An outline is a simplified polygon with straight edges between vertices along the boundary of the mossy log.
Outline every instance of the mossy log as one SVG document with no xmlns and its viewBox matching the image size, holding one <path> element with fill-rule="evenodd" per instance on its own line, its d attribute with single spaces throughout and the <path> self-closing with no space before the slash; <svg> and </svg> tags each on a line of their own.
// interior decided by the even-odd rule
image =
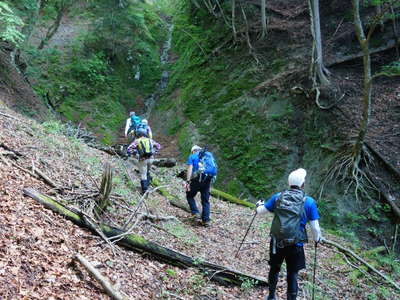
<svg viewBox="0 0 400 300">
<path fill-rule="evenodd" d="M 240 205 L 254 209 L 255 207 L 256 209 L 256 205 L 250 202 L 240 199 L 229 194 L 221 191 L 214 188 L 211 188 L 211 195 L 214 197 L 216 197 L 226 201 Z"/>
<path fill-rule="evenodd" d="M 157 191 L 168 200 L 170 204 L 183 210 L 189 213 L 191 212 L 189 207 L 187 203 L 185 203 L 178 198 L 178 197 L 171 194 L 167 191 L 161 187 L 162 185 L 157 179 L 153 177 L 152 180 L 151 184 L 156 187 L 158 187 L 158 189 Z"/>
<path fill-rule="evenodd" d="M 263 286 L 267 286 L 268 284 L 265 278 L 249 275 L 232 269 L 228 267 L 221 266 L 205 261 L 200 258 L 193 258 L 145 239 L 141 236 L 134 234 L 127 234 L 123 230 L 109 226 L 105 224 L 100 224 L 99 226 L 104 234 L 107 238 L 119 237 L 117 243 L 129 249 L 141 252 L 146 252 L 161 261 L 184 268 L 196 268 L 200 270 L 211 279 L 225 285 L 236 285 L 240 286 L 249 280 L 254 281 L 255 285 Z M 92 228 L 87 225 L 84 219 L 79 214 L 79 212 L 74 212 L 53 199 L 29 188 L 23 190 L 24 194 L 34 199 L 49 209 L 64 216 L 79 226 L 90 229 Z"/>
</svg>

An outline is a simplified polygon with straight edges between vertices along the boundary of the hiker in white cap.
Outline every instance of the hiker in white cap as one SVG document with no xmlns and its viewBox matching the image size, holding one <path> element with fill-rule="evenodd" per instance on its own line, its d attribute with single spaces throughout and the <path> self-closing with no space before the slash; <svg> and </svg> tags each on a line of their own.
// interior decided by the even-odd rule
<svg viewBox="0 0 400 300">
<path fill-rule="evenodd" d="M 216 174 L 216 164 L 212 155 L 206 148 L 204 150 L 196 144 L 191 149 L 191 154 L 188 158 L 187 163 L 187 178 L 185 184 L 186 196 L 192 215 L 200 219 L 200 214 L 194 198 L 199 191 L 201 195 L 202 213 L 201 215 L 202 225 L 207 227 L 210 223 L 210 203 L 209 203 L 211 183 Z"/>
<path fill-rule="evenodd" d="M 269 282 L 269 295 L 264 299 L 271 300 L 276 300 L 275 293 L 279 275 L 280 268 L 284 260 L 286 261 L 287 273 L 287 300 L 295 300 L 298 292 L 298 272 L 306 266 L 305 262 L 304 243 L 307 242 L 307 236 L 305 228 L 307 222 L 310 222 L 312 231 L 313 239 L 316 244 L 322 240 L 319 224 L 319 215 L 315 200 L 311 197 L 305 194 L 304 190 L 305 180 L 307 173 L 305 169 L 300 168 L 290 173 L 288 177 L 288 181 L 289 189 L 274 195 L 264 202 L 261 199 L 257 204 L 257 214 L 263 214 L 267 212 L 274 212 L 274 217 L 271 227 L 270 257 L 269 262 L 270 268 L 268 280 Z"/>
</svg>

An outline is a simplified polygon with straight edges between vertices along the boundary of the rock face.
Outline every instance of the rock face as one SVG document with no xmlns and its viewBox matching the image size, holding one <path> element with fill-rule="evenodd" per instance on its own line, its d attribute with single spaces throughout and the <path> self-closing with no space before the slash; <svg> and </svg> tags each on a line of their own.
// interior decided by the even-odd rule
<svg viewBox="0 0 400 300">
<path fill-rule="evenodd" d="M 44 119 L 47 111 L 46 107 L 42 101 L 35 95 L 29 83 L 21 72 L 15 66 L 12 61 L 13 49 L 8 44 L 0 43 L 0 102 L 2 102 L 14 110 L 22 112 L 38 119 Z"/>
</svg>

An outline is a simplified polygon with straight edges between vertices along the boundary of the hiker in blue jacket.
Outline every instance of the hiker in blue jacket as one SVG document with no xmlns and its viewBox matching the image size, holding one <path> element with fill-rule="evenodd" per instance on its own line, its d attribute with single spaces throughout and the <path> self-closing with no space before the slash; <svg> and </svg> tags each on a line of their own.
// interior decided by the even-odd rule
<svg viewBox="0 0 400 300">
<path fill-rule="evenodd" d="M 124 133 L 125 137 L 128 138 L 128 143 L 130 143 L 134 140 L 135 136 L 135 132 L 136 128 L 141 122 L 141 121 L 140 117 L 137 116 L 135 112 L 131 111 L 133 112 L 130 112 L 129 117 L 126 121 L 126 123 Z"/>
<path fill-rule="evenodd" d="M 210 223 L 210 201 L 209 203 L 211 183 L 215 175 L 213 176 L 203 174 L 201 168 L 200 153 L 203 149 L 195 144 L 191 149 L 191 154 L 188 158 L 187 163 L 187 178 L 185 184 L 186 196 L 192 215 L 196 217 L 201 217 L 198 209 L 194 198 L 199 191 L 201 195 L 202 212 L 201 216 L 202 221 L 202 225 L 207 227 Z"/>
<path fill-rule="evenodd" d="M 307 222 L 310 222 L 313 238 L 316 244 L 322 240 L 319 224 L 319 215 L 315 200 L 304 193 L 304 187 L 306 174 L 306 170 L 300 168 L 290 173 L 288 179 L 289 189 L 280 193 L 276 193 L 265 202 L 261 200 L 257 203 L 257 214 L 264 214 L 268 212 L 274 213 L 274 219 L 271 226 L 270 258 L 269 262 L 270 268 L 268 279 L 269 283 L 269 296 L 265 299 L 270 300 L 276 300 L 275 293 L 281 265 L 285 259 L 287 270 L 287 300 L 295 300 L 298 292 L 298 272 L 306 267 L 303 243 L 308 241 L 305 228 Z M 285 239 L 280 233 L 284 232 L 282 222 L 290 223 L 294 230 Z M 290 220 L 287 216 L 288 209 L 296 211 L 294 219 Z M 279 211 L 283 212 L 282 216 Z"/>
</svg>

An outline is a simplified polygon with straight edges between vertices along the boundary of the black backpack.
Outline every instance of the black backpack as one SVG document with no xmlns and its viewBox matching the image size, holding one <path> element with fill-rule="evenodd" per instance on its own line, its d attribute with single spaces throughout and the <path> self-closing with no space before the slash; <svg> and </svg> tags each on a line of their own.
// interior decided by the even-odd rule
<svg viewBox="0 0 400 300">
<path fill-rule="evenodd" d="M 307 236 L 306 231 L 301 228 L 300 224 L 302 216 L 305 214 L 304 207 L 305 199 L 305 194 L 302 190 L 293 189 L 282 192 L 275 204 L 274 213 L 274 217 L 272 222 L 270 234 L 275 239 L 277 243 L 276 245 L 281 248 L 303 242 L 307 242 Z"/>
</svg>

